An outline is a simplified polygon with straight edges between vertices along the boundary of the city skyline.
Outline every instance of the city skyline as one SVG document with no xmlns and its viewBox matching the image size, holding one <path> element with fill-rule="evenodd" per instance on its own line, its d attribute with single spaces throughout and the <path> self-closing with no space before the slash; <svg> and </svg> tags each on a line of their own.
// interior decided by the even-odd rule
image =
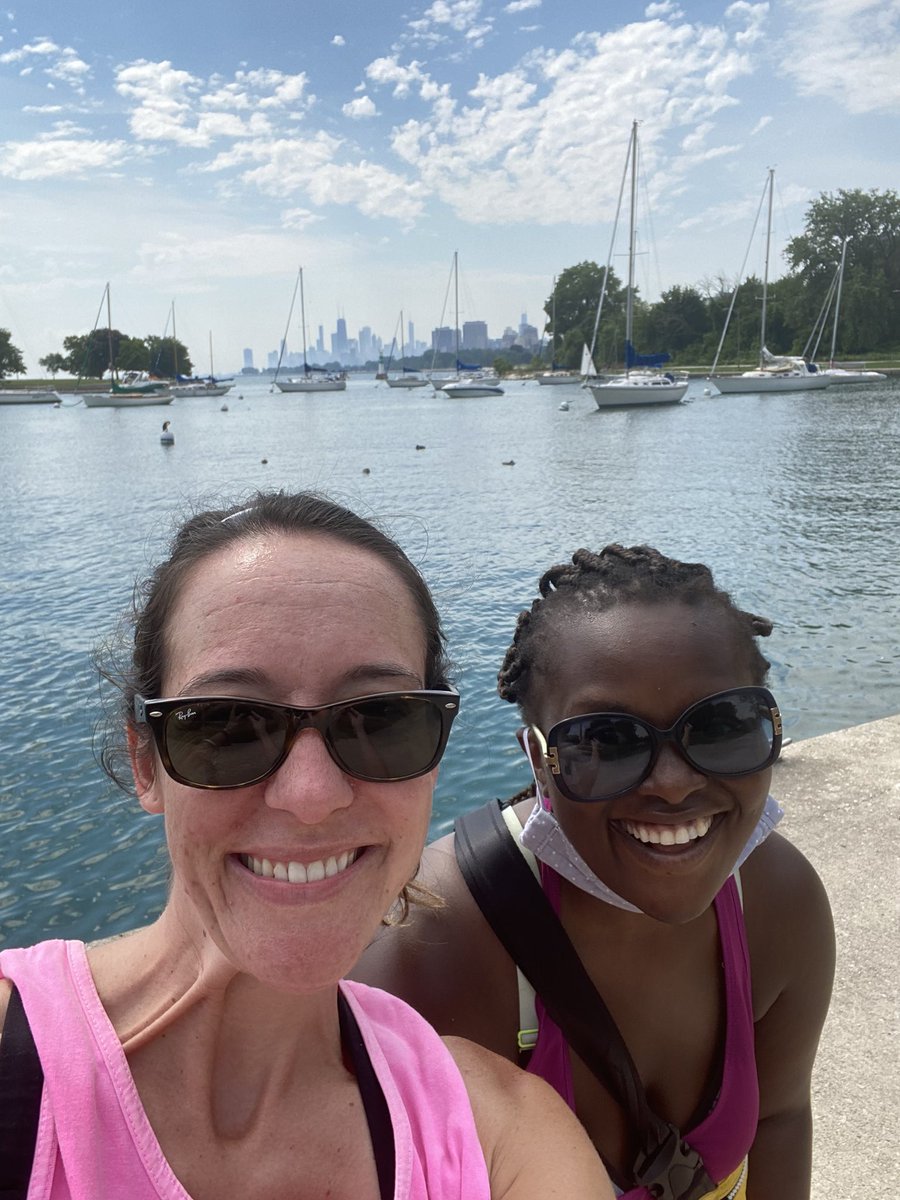
<svg viewBox="0 0 900 1200">
<path fill-rule="evenodd" d="M 305 269 L 308 328 L 328 327 L 339 317 L 356 333 L 366 325 L 384 338 L 402 309 L 422 332 L 450 323 L 446 280 L 454 252 L 459 254 L 459 323 L 484 320 L 496 333 L 525 310 L 537 326 L 555 275 L 581 261 L 607 262 L 631 122 L 641 121 L 642 193 L 649 216 L 639 223 L 638 284 L 649 302 L 670 286 L 737 276 L 768 167 L 777 168 L 772 262 L 774 278 L 784 272 L 783 247 L 801 232 L 810 201 L 841 189 L 895 189 L 900 175 L 900 3 L 896 0 L 663 0 L 609 8 L 584 0 L 428 0 L 298 7 L 287 0 L 259 0 L 250 21 L 239 7 L 158 0 L 149 21 L 145 5 L 119 4 L 113 21 L 102 6 L 31 0 L 0 13 L 0 320 L 34 372 L 39 358 L 62 349 L 63 336 L 90 330 L 104 285 L 111 283 L 114 325 L 132 336 L 161 335 L 173 298 L 179 310 L 179 335 L 203 364 L 210 329 L 217 346 L 266 352 L 281 342 L 298 266 Z"/>
</svg>

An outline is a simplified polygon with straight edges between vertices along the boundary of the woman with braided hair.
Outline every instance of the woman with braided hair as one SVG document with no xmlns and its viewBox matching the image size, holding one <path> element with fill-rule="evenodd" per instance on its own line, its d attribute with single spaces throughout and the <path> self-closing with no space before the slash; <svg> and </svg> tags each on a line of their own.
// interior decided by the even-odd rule
<svg viewBox="0 0 900 1200">
<path fill-rule="evenodd" d="M 419 909 L 407 925 L 384 932 L 364 957 L 359 977 L 396 991 L 440 1029 L 476 1040 L 549 1081 L 576 1112 L 627 1200 L 809 1200 L 811 1164 L 810 1075 L 830 996 L 834 962 L 833 926 L 825 891 L 808 861 L 773 829 L 782 812 L 769 793 L 771 771 L 781 749 L 781 716 L 764 682 L 769 665 L 756 640 L 771 633 L 771 622 L 740 609 L 703 564 L 682 563 L 645 546 L 610 545 L 598 554 L 583 549 L 543 574 L 537 599 L 521 615 L 498 677 L 500 697 L 518 706 L 524 724 L 518 738 L 531 766 L 537 790 L 465 815 L 452 835 L 427 848 L 418 880 L 445 900 L 444 908 Z M 529 982 L 538 994 L 529 1016 Z"/>
</svg>

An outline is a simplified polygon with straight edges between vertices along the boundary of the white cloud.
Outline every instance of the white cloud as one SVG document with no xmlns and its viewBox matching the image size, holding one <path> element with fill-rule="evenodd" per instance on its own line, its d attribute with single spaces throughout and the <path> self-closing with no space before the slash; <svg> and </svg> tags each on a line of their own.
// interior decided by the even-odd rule
<svg viewBox="0 0 900 1200">
<path fill-rule="evenodd" d="M 771 123 L 773 119 L 771 115 L 763 115 L 756 123 L 750 132 L 750 137 L 756 136 L 759 133 Z"/>
<path fill-rule="evenodd" d="M 342 112 L 347 116 L 353 119 L 363 119 L 373 117 L 378 115 L 377 109 L 371 98 L 367 95 L 363 95 L 343 105 Z"/>
<path fill-rule="evenodd" d="M 796 19 L 793 29 L 787 40 L 788 53 L 782 58 L 781 69 L 794 80 L 801 95 L 828 97 L 854 115 L 871 113 L 900 114 L 900 4 L 895 0 L 789 0 L 788 9 Z"/>
<path fill-rule="evenodd" d="M 542 0 L 511 0 L 511 2 L 506 4 L 503 11 L 512 14 L 541 7 Z"/>
<path fill-rule="evenodd" d="M 666 178 L 656 181 L 660 199 L 666 204 L 696 164 L 734 153 L 733 144 L 717 144 L 717 115 L 736 104 L 730 86 L 753 70 L 752 60 L 725 28 L 686 22 L 672 5 L 672 18 L 637 22 L 606 33 L 584 33 L 565 49 L 535 51 L 513 69 L 493 77 L 482 74 L 462 104 L 445 88 L 436 90 L 428 116 L 411 118 L 393 129 L 391 145 L 398 157 L 416 171 L 425 188 L 439 195 L 464 220 L 475 222 L 595 222 L 613 214 L 621 168 L 606 169 L 623 161 L 630 117 L 637 113 L 643 121 L 642 143 L 645 172 L 652 181 L 660 156 L 660 144 L 670 132 L 681 136 L 681 153 L 666 165 Z M 417 63 L 405 68 L 395 57 L 370 64 L 369 80 L 411 90 L 412 84 L 434 84 Z M 745 10 L 737 24 L 743 33 L 751 16 Z"/>
<path fill-rule="evenodd" d="M 77 94 L 84 94 L 84 85 L 91 73 L 90 68 L 71 47 L 61 47 L 49 38 L 40 38 L 32 42 L 12 50 L 0 54 L 0 64 L 28 63 L 19 73 L 24 76 L 30 75 L 34 70 L 33 59 L 44 59 L 42 71 L 49 79 L 68 84 Z"/>
<path fill-rule="evenodd" d="M 117 173 L 129 157 L 130 147 L 126 142 L 119 140 L 96 140 L 49 136 L 30 142 L 5 142 L 0 153 L 0 175 L 22 181 L 31 181 L 58 178 L 82 178 L 99 173 Z"/>
<path fill-rule="evenodd" d="M 340 47 L 344 46 L 346 44 L 345 39 L 341 34 L 337 34 L 331 39 L 331 44 Z"/>
<path fill-rule="evenodd" d="M 284 228 L 290 229 L 303 230 L 311 225 L 323 221 L 322 216 L 304 208 L 292 208 L 281 211 L 281 223 Z"/>
<path fill-rule="evenodd" d="M 725 10 L 725 19 L 737 22 L 741 22 L 746 26 L 735 34 L 735 41 L 738 46 L 749 46 L 754 44 L 764 37 L 765 33 L 764 27 L 769 14 L 769 3 L 751 3 L 746 0 L 736 0 Z"/>
</svg>

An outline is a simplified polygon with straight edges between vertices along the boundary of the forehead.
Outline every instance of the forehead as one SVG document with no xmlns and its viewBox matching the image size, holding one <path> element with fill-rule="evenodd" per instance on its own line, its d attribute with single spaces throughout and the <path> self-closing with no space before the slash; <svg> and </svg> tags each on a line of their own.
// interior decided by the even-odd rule
<svg viewBox="0 0 900 1200">
<path fill-rule="evenodd" d="M 206 656 L 258 656 L 308 659 L 314 648 L 326 656 L 340 650 L 359 655 L 363 646 L 371 645 L 373 655 L 408 656 L 410 660 L 424 659 L 425 634 L 418 608 L 404 578 L 378 554 L 323 534 L 292 535 L 279 533 L 237 540 L 198 563 L 189 574 L 167 621 L 166 635 L 168 667 Z"/>
<path fill-rule="evenodd" d="M 545 638 L 539 654 L 539 706 L 545 698 L 558 710 L 560 706 L 582 711 L 602 701 L 610 705 L 627 704 L 639 693 L 670 696 L 674 706 L 732 686 L 753 682 L 746 645 L 740 639 L 733 619 L 717 605 L 707 603 L 695 606 L 679 603 L 624 604 L 602 612 L 569 613 Z"/>
</svg>

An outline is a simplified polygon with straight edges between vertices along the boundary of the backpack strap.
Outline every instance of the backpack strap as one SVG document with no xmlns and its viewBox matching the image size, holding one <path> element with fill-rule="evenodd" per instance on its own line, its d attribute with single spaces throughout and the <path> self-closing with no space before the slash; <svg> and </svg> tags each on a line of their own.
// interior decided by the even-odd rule
<svg viewBox="0 0 900 1200">
<path fill-rule="evenodd" d="M 26 1200 L 35 1151 L 43 1085 L 43 1073 L 31 1031 L 18 990 L 12 986 L 0 1043 L 0 1200 Z"/>
<path fill-rule="evenodd" d="M 679 1131 L 652 1111 L 635 1065 L 611 1014 L 587 973 L 575 949 L 541 887 L 510 836 L 499 802 L 492 802 L 455 820 L 455 853 L 464 880 L 489 925 L 540 996 L 551 1019 L 557 1024 L 570 1046 L 624 1110 L 641 1146 L 633 1168 L 634 1185 L 646 1187 L 657 1200 L 698 1200 L 715 1187 L 697 1151 L 683 1140 Z"/>
</svg>

